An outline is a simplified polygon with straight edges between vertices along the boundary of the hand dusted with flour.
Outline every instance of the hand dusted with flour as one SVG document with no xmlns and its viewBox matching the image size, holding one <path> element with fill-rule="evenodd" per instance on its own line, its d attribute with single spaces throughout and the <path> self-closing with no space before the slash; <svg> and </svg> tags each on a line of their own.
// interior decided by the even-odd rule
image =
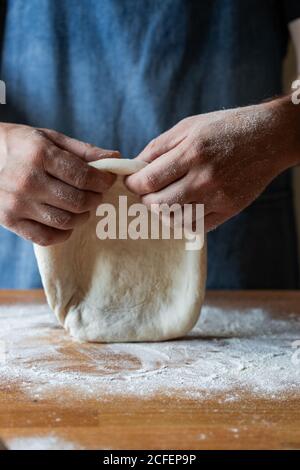
<svg viewBox="0 0 300 470">
<path fill-rule="evenodd" d="M 118 239 L 98 240 L 96 233 L 96 227 L 98 220 L 95 214 L 91 214 L 90 219 L 83 225 L 77 228 L 66 242 L 50 247 L 34 246 L 43 283 L 49 304 L 60 322 L 74 337 L 82 341 L 115 342 L 144 341 L 157 341 L 183 336 L 193 327 L 199 316 L 205 292 L 206 266 L 206 249 L 186 251 L 186 240 Z M 102 203 L 110 203 L 115 206 L 118 220 L 118 197 L 125 194 L 128 198 L 128 206 L 141 200 L 128 191 L 123 184 L 123 176 L 135 173 L 144 165 L 141 161 L 112 159 L 105 159 L 91 164 L 101 170 L 108 171 L 119 175 L 115 184 L 104 196 Z"/>
</svg>

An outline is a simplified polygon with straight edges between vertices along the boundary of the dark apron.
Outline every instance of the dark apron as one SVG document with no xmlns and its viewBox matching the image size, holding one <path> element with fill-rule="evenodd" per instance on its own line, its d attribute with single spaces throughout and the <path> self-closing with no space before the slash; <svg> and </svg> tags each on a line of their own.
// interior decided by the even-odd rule
<svg viewBox="0 0 300 470">
<path fill-rule="evenodd" d="M 258 102 L 281 93 L 281 71 L 287 43 L 287 22 L 300 15 L 300 2 L 296 0 L 242 0 L 212 0 L 206 3 L 195 0 L 81 0 L 8 0 L 0 77 L 7 83 L 7 105 L 0 107 L 0 120 L 56 129 L 69 135 L 106 148 L 118 149 L 127 157 L 133 157 L 153 138 L 186 116 Z M 248 208 L 208 236 L 208 288 L 246 289 L 251 288 L 289 289 L 298 288 L 298 265 L 296 232 L 290 171 L 273 182 L 264 194 Z M 0 288 L 33 288 L 41 285 L 31 244 L 0 227 Z M 5 17 L 4 2 L 0 1 L 2 22 Z"/>
</svg>

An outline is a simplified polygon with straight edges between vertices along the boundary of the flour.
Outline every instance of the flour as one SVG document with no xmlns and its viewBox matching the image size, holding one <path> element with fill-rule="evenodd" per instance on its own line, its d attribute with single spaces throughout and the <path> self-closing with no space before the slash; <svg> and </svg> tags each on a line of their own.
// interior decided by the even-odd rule
<svg viewBox="0 0 300 470">
<path fill-rule="evenodd" d="M 80 447 L 71 442 L 62 439 L 54 434 L 51 434 L 46 436 L 40 436 L 20 437 L 6 440 L 6 444 L 10 450 L 80 450 Z"/>
<path fill-rule="evenodd" d="M 114 395 L 148 397 L 160 392 L 169 395 L 180 394 L 184 397 L 202 399 L 222 392 L 223 401 L 235 401 L 243 391 L 256 395 L 272 398 L 300 394 L 300 365 L 293 364 L 292 357 L 295 351 L 292 347 L 293 342 L 300 339 L 300 316 L 287 314 L 285 319 L 273 318 L 268 311 L 260 309 L 236 310 L 224 310 L 211 306 L 205 306 L 199 322 L 189 336 L 181 340 L 158 343 L 113 344 L 109 345 L 79 343 L 71 340 L 57 324 L 53 315 L 45 305 L 29 305 L 25 306 L 0 306 L 0 338 L 5 346 L 5 352 L 0 359 L 0 381 L 6 388 L 19 389 L 37 400 L 55 392 L 58 400 L 65 395 L 60 391 L 67 390 L 76 397 L 93 397 L 100 400 Z"/>
</svg>

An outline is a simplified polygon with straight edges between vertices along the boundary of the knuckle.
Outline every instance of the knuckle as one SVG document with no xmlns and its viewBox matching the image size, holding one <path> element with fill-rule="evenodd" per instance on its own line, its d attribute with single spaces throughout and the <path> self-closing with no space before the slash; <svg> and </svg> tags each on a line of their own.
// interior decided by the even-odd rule
<svg viewBox="0 0 300 470">
<path fill-rule="evenodd" d="M 81 189 L 83 189 L 87 186 L 88 182 L 88 177 L 89 171 L 88 167 L 84 167 L 78 171 L 74 171 L 74 178 L 73 178 L 75 186 Z"/>
<path fill-rule="evenodd" d="M 28 193 L 32 188 L 34 184 L 35 180 L 35 174 L 32 170 L 32 172 L 24 174 L 19 177 L 19 180 L 17 186 L 17 193 L 21 195 L 25 194 L 23 193 Z"/>
<path fill-rule="evenodd" d="M 71 214 L 66 213 L 64 214 L 63 214 L 55 216 L 55 223 L 59 228 L 64 229 L 68 229 L 72 224 L 73 216 L 72 218 Z"/>
<path fill-rule="evenodd" d="M 61 212 L 63 213 L 49 212 L 47 211 L 43 213 L 43 219 L 44 223 L 49 224 L 52 226 L 59 227 L 57 228 L 63 229 L 68 228 L 70 224 L 72 219 L 71 214 Z"/>
<path fill-rule="evenodd" d="M 31 135 L 34 137 L 45 138 L 46 136 L 45 132 L 41 129 L 37 128 L 31 130 Z"/>
<path fill-rule="evenodd" d="M 96 146 L 92 145 L 94 144 L 89 143 L 85 143 L 84 145 L 84 149 L 83 158 L 86 159 L 87 159 L 90 153 L 96 151 Z"/>
<path fill-rule="evenodd" d="M 77 212 L 81 212 L 85 211 L 87 198 L 86 199 L 86 195 L 82 192 L 78 192 L 73 199 L 73 207 Z"/>
<path fill-rule="evenodd" d="M 46 148 L 46 150 L 44 146 L 41 146 L 40 151 L 40 155 L 49 165 L 50 163 L 52 167 L 56 168 L 56 165 L 60 164 L 60 168 L 61 166 L 64 171 L 63 164 L 63 162 L 60 157 L 61 157 L 61 153 L 62 151 L 58 149 L 51 145 Z"/>
<path fill-rule="evenodd" d="M 146 176 L 145 174 L 142 184 L 142 188 L 147 192 L 151 192 L 155 191 L 157 184 L 157 179 L 155 175 L 151 174 L 147 174 Z"/>
</svg>

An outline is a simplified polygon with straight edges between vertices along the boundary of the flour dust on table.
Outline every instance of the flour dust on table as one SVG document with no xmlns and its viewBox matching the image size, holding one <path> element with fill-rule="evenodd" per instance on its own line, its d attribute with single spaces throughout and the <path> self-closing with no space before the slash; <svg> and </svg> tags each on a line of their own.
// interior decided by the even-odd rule
<svg viewBox="0 0 300 470">
<path fill-rule="evenodd" d="M 256 308 L 224 310 L 210 305 L 203 307 L 202 314 L 196 326 L 188 336 L 182 339 L 165 342 L 125 344 L 100 344 L 82 343 L 72 340 L 62 329 L 58 328 L 49 307 L 42 305 L 10 306 L 3 304 L 0 308 L 0 341 L 5 347 L 5 356 L 0 364 L 0 379 L 8 391 L 16 389 L 38 401 L 51 396 L 64 404 L 66 395 L 79 399 L 92 398 L 102 401 L 116 396 L 146 398 L 159 394 L 200 400 L 222 395 L 222 400 L 230 401 L 238 400 L 243 392 L 266 398 L 283 397 L 300 394 L 300 365 L 294 364 L 295 350 L 293 346 L 300 337 L 300 317 L 289 313 L 280 318 L 274 317 L 267 310 Z"/>
</svg>

